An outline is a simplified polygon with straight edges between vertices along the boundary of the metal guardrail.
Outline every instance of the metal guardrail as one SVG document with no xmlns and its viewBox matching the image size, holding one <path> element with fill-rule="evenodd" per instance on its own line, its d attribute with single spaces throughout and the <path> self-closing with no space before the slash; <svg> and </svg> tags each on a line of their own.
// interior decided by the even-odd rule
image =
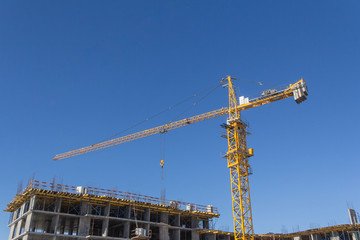
<svg viewBox="0 0 360 240">
<path fill-rule="evenodd" d="M 206 212 L 210 212 L 210 208 L 212 213 L 218 214 L 218 210 L 216 207 L 197 204 L 179 201 L 171 200 L 166 200 L 154 197 L 139 194 L 107 189 L 92 187 L 86 187 L 87 191 L 87 194 L 101 196 L 112 197 L 132 201 L 137 201 L 146 203 L 150 204 L 154 204 L 163 205 L 171 207 L 176 207 L 177 209 L 184 210 Z M 76 194 L 80 194 L 77 191 L 77 187 L 63 184 L 43 182 L 43 181 L 32 180 L 27 186 L 26 188 L 16 195 L 21 195 L 30 189 L 38 189 L 54 191 L 59 192 L 64 192 Z"/>
</svg>

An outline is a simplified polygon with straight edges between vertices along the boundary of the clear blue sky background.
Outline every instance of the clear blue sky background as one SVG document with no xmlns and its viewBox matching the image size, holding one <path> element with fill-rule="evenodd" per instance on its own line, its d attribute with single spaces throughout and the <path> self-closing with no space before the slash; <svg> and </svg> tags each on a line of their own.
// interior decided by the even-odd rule
<svg viewBox="0 0 360 240">
<path fill-rule="evenodd" d="M 261 233 L 300 230 L 321 226 L 348 223 L 347 206 L 351 205 L 359 211 L 359 146 L 360 5 L 359 1 L 328 1 L 0 1 L 0 106 L 1 192 L 0 205 L 3 210 L 15 194 L 19 181 L 26 181 L 34 172 L 38 180 L 49 181 L 55 176 L 66 184 L 110 188 L 155 196 L 160 196 L 160 136 L 154 136 L 101 151 L 56 162 L 50 160 L 56 154 L 98 142 L 191 95 L 213 85 L 226 75 L 268 83 L 265 87 L 238 80 L 237 85 L 242 95 L 254 97 L 270 86 L 288 85 L 303 77 L 309 85 L 309 100 L 300 105 L 289 99 L 244 112 L 241 116 L 249 122 L 252 135 L 248 137 L 248 146 L 255 148 L 255 156 L 251 160 L 254 173 L 250 180 L 255 233 Z M 217 206 L 221 214 L 216 227 L 232 231 L 232 219 L 229 174 L 225 161 L 221 157 L 228 145 L 220 136 L 223 131 L 219 125 L 227 119 L 222 117 L 166 133 L 165 169 L 167 198 Z M 227 106 L 227 89 L 220 88 L 187 113 L 185 117 Z M 165 123 L 192 104 L 193 100 L 133 130 L 138 131 Z M 0 215 L 0 239 L 6 239 L 9 231 L 7 226 L 9 214 L 2 211 Z"/>
</svg>

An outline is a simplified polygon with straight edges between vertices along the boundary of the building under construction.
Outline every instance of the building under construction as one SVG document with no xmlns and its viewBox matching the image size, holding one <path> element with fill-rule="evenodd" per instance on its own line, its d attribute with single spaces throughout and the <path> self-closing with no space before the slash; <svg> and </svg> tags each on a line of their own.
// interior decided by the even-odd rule
<svg viewBox="0 0 360 240">
<path fill-rule="evenodd" d="M 77 187 L 32 180 L 27 187 L 14 198 L 5 211 L 11 212 L 9 223 L 10 231 L 9 239 L 30 240 L 47 239 L 56 240 L 93 239 L 136 239 L 183 240 L 215 239 L 215 233 L 210 232 L 210 225 L 213 218 L 219 217 L 217 209 L 210 205 L 206 206 L 176 201 L 170 201 L 142 195 L 90 187 Z M 218 239 L 231 239 L 230 233 L 218 232 Z"/>
<path fill-rule="evenodd" d="M 10 232 L 9 239 L 24 240 L 50 240 L 101 239 L 113 240 L 136 239 L 171 240 L 230 240 L 234 239 L 233 233 L 215 230 L 211 219 L 219 217 L 218 209 L 210 205 L 207 206 L 176 201 L 170 201 L 152 197 L 124 192 L 90 187 L 77 187 L 53 183 L 49 183 L 32 180 L 24 190 L 15 196 L 14 200 L 8 204 L 6 211 L 11 213 L 9 221 Z M 260 234 L 254 235 L 255 240 L 359 240 L 360 224 L 355 224 L 340 225 L 286 234 Z"/>
</svg>

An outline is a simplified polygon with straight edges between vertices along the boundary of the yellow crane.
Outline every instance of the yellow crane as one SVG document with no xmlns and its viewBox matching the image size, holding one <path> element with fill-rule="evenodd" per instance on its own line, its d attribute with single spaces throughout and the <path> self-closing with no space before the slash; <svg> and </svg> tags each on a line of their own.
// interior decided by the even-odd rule
<svg viewBox="0 0 360 240">
<path fill-rule="evenodd" d="M 283 99 L 293 96 L 295 100 L 298 104 L 307 99 L 308 91 L 304 78 L 282 90 L 268 90 L 263 92 L 261 97 L 254 99 L 240 98 L 240 104 L 234 91 L 233 78 L 228 76 L 220 82 L 228 87 L 229 95 L 229 106 L 216 110 L 149 129 L 89 146 L 56 155 L 52 160 L 59 160 L 94 151 L 142 138 L 192 124 L 225 115 L 228 115 L 227 122 L 224 126 L 227 130 L 228 150 L 226 155 L 227 161 L 227 166 L 230 170 L 230 175 L 232 199 L 232 204 L 234 228 L 234 240 L 253 240 L 253 224 L 250 197 L 249 181 L 250 165 L 248 160 L 253 154 L 253 149 L 247 149 L 246 132 L 247 125 L 241 119 L 240 112 L 244 110 L 260 106 Z"/>
</svg>

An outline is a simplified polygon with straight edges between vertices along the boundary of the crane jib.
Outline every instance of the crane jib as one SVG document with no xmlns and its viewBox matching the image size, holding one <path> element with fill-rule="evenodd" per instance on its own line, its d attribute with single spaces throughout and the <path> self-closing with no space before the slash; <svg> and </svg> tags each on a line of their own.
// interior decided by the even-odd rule
<svg viewBox="0 0 360 240">
<path fill-rule="evenodd" d="M 230 112 L 241 111 L 263 105 L 286 98 L 294 95 L 295 99 L 297 103 L 301 102 L 306 99 L 307 93 L 307 88 L 304 80 L 302 79 L 294 84 L 289 86 L 287 89 L 278 92 L 270 96 L 253 99 L 248 103 L 240 105 L 235 109 L 230 109 L 226 107 L 206 113 L 195 116 L 166 124 L 161 126 L 156 127 L 151 129 L 145 130 L 122 137 L 113 139 L 100 143 L 95 144 L 75 150 L 56 155 L 52 160 L 58 160 L 67 158 L 90 152 L 113 146 L 123 143 L 131 141 L 167 131 L 199 122 L 210 119 L 226 115 Z"/>
</svg>

